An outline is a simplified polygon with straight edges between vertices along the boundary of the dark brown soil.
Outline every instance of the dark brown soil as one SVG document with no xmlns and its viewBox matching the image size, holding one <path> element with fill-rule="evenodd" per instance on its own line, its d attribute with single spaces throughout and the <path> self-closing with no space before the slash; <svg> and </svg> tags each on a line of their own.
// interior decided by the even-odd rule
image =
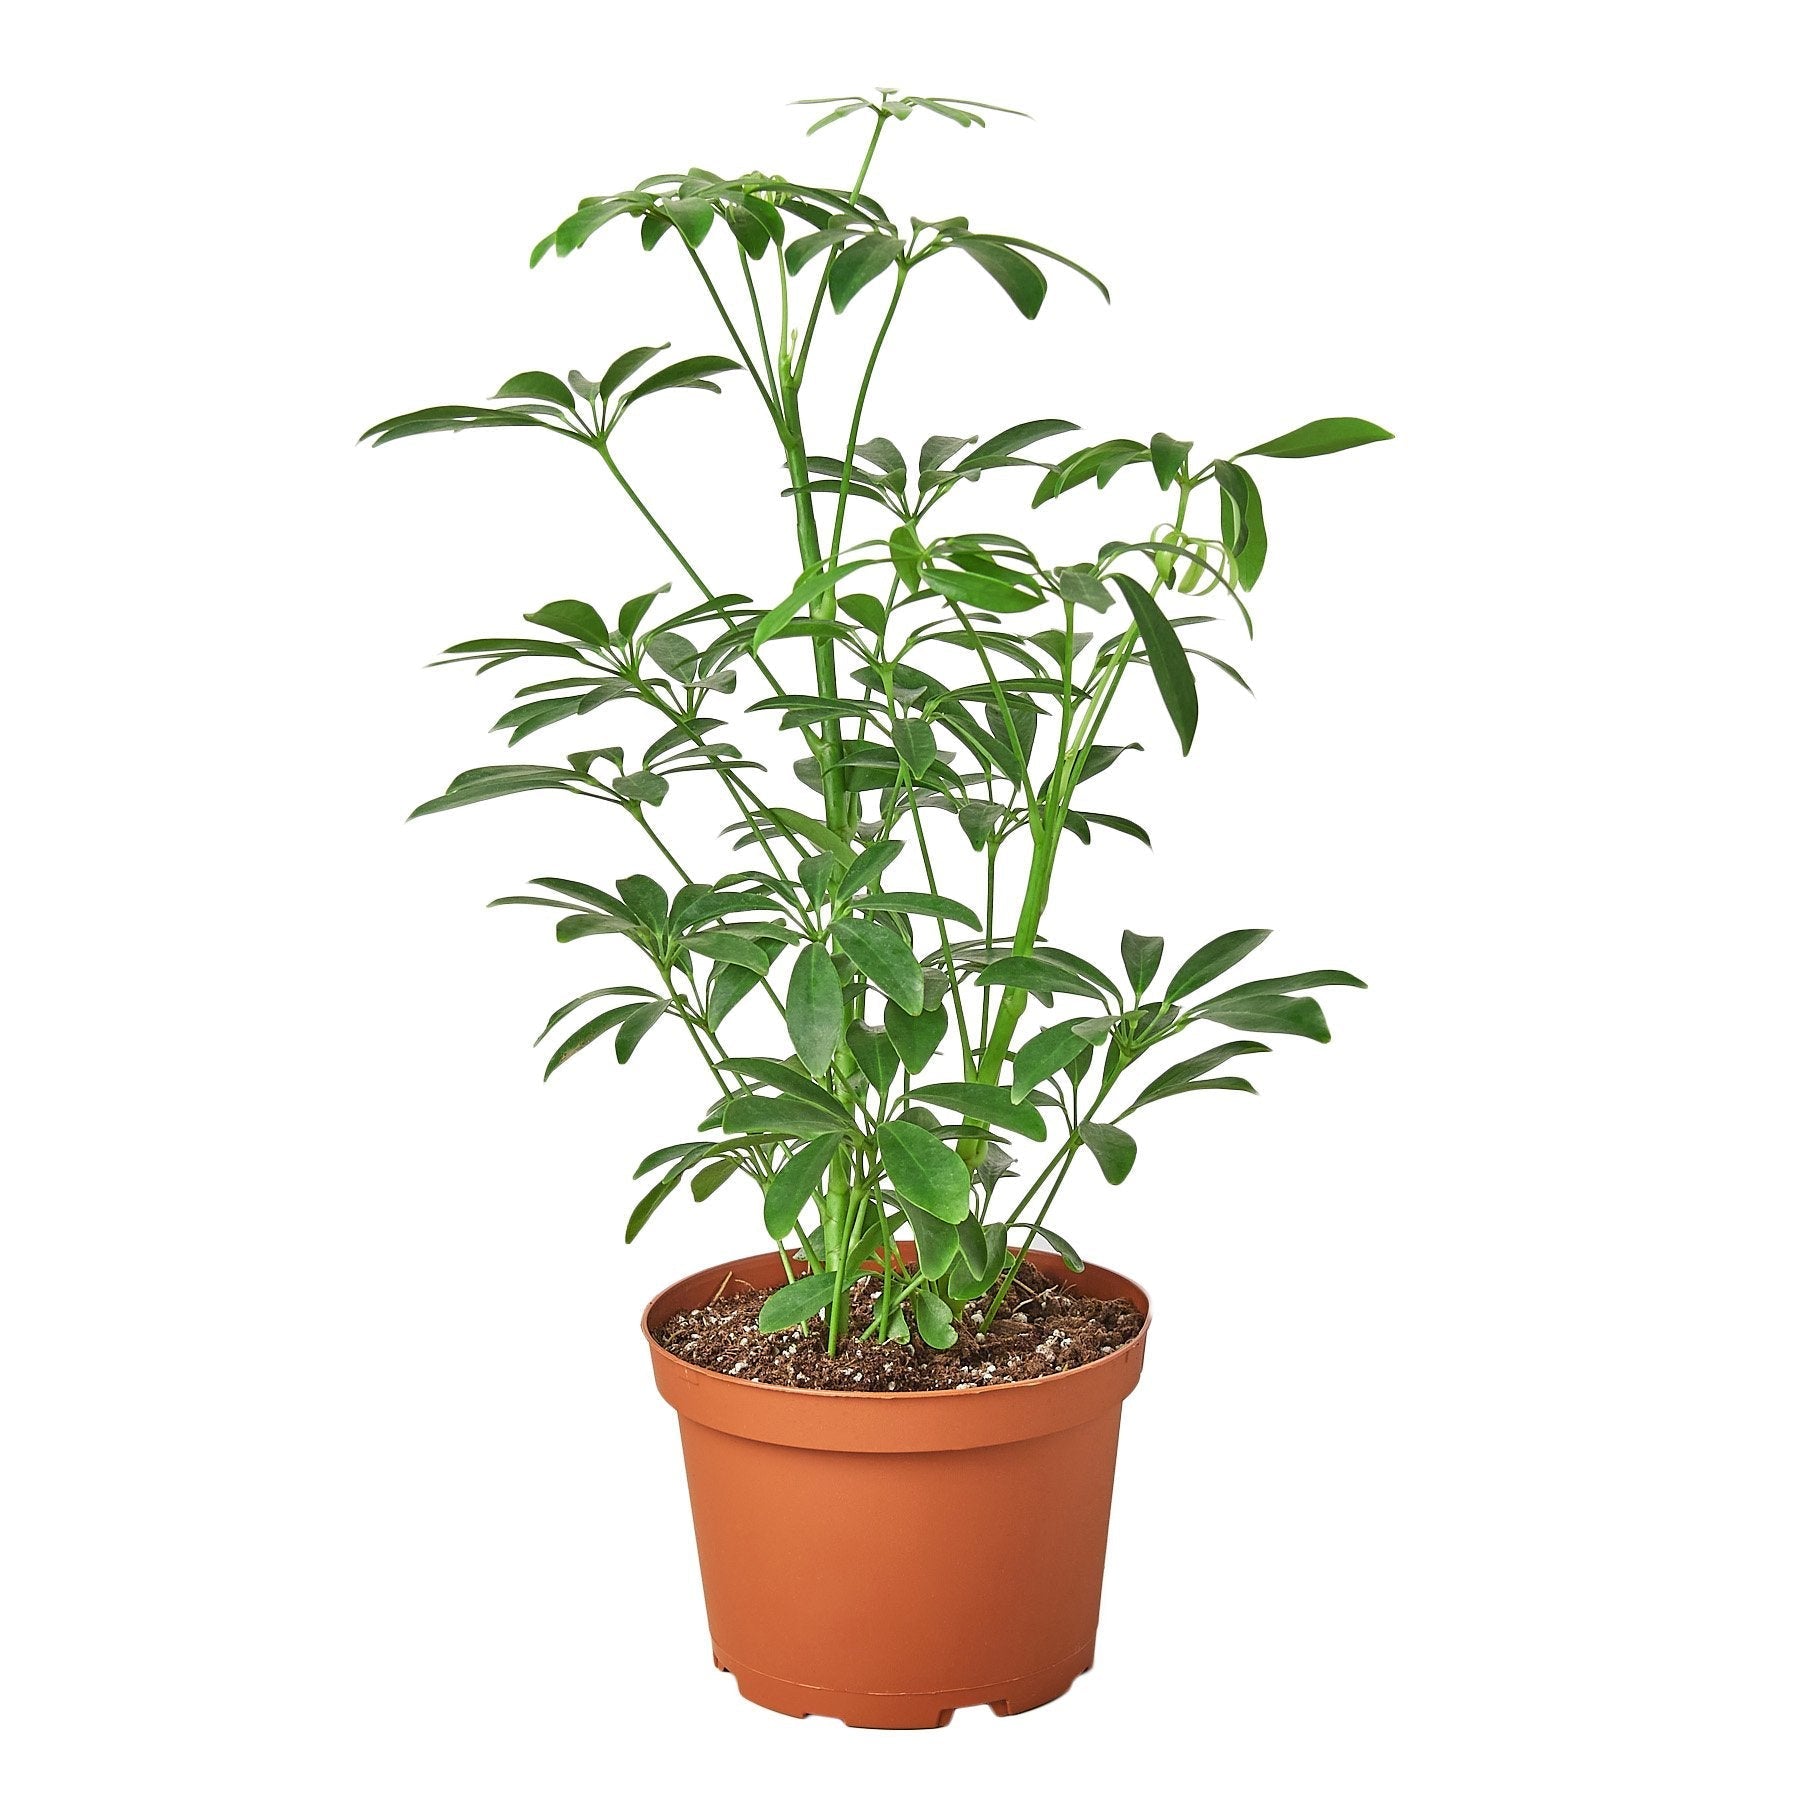
<svg viewBox="0 0 1800 1800">
<path fill-rule="evenodd" d="M 826 1356 L 823 1320 L 815 1320 L 804 1335 L 797 1329 L 764 1335 L 755 1321 L 768 1291 L 731 1280 L 709 1305 L 671 1316 L 658 1337 L 675 1356 L 706 1369 L 767 1385 L 863 1392 L 928 1392 L 1019 1382 L 1070 1370 L 1103 1358 L 1137 1337 L 1144 1319 L 1126 1299 L 1103 1300 L 1076 1293 L 1029 1267 L 1013 1285 L 1001 1314 L 985 1332 L 978 1330 L 979 1307 L 958 1323 L 958 1344 L 938 1353 L 915 1337 L 906 1343 L 861 1340 L 880 1292 L 880 1277 L 864 1277 L 851 1292 L 848 1326 L 836 1357 Z"/>
</svg>

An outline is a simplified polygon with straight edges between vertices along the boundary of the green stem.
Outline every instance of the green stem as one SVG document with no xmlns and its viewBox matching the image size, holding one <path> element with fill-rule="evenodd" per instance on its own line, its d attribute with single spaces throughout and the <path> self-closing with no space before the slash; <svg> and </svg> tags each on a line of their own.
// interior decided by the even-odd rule
<svg viewBox="0 0 1800 1800">
<path fill-rule="evenodd" d="M 684 884 L 692 884 L 694 880 L 645 817 L 641 805 L 632 802 L 627 809 Z"/>
<path fill-rule="evenodd" d="M 1121 683 L 1138 636 L 1134 627 L 1124 634 L 1107 671 L 1089 704 L 1088 715 L 1077 729 L 1075 754 L 1051 776 L 1049 797 L 1033 830 L 1033 856 L 1011 953 L 1025 955 L 1035 946 L 1069 804 L 1103 720 Z M 996 1085 L 1029 996 L 1022 990 L 1007 989 L 1000 1003 L 991 1034 L 987 1040 L 977 1080 Z M 1183 523 L 1192 486 L 1184 485 L 1176 516 L 1177 530 Z M 1152 592 L 1172 584 L 1159 575 Z"/>
<path fill-rule="evenodd" d="M 605 438 L 593 439 L 593 445 L 620 489 L 674 559 L 693 585 L 710 605 L 718 605 L 718 595 L 701 577 L 696 569 L 622 472 Z M 759 654 L 751 652 L 751 660 L 768 685 L 771 692 L 779 694 L 784 691 L 773 672 Z"/>
<path fill-rule="evenodd" d="M 681 240 L 737 350 L 746 372 L 750 377 L 772 418 L 780 426 L 780 416 L 775 398 L 758 373 L 752 355 L 697 249 L 683 236 Z"/>
<path fill-rule="evenodd" d="M 948 932 L 948 922 L 940 917 L 937 921 L 939 940 L 949 986 L 948 990 L 961 1046 L 965 1079 L 973 1079 L 976 1061 Z M 916 799 L 913 784 L 909 779 L 905 785 L 906 799 L 915 828 L 916 840 L 929 891 L 936 897 L 942 898 L 927 844 L 925 830 Z"/>
<path fill-rule="evenodd" d="M 778 383 L 771 354 L 759 295 L 748 255 L 740 244 L 738 251 L 738 259 L 750 301 L 758 345 L 761 354 L 768 396 L 773 396 L 778 390 Z M 781 255 L 780 246 L 774 246 L 778 263 Z"/>
<path fill-rule="evenodd" d="M 1067 1175 L 1075 1160 L 1076 1150 L 1072 1147 L 1056 1169 L 1055 1178 L 1024 1241 L 1010 1258 L 1009 1265 L 990 1302 L 983 1312 L 981 1329 L 986 1330 L 996 1317 L 1025 1260 L 1025 1254 L 1053 1204 Z"/>
<path fill-rule="evenodd" d="M 807 486 L 806 449 L 799 411 L 797 383 L 784 373 L 781 392 L 788 425 L 784 445 L 795 508 L 796 534 L 805 573 L 822 566 L 823 560 L 815 512 Z M 842 836 L 849 816 L 842 775 L 842 733 L 840 720 L 828 717 L 817 729 L 817 748 L 828 827 Z M 838 698 L 835 639 L 823 632 L 813 640 L 815 682 L 821 698 Z M 836 617 L 835 592 L 826 592 L 813 601 L 810 617 L 827 623 Z"/>
<path fill-rule="evenodd" d="M 827 290 L 830 270 L 840 252 L 840 247 L 834 246 L 827 254 L 798 354 L 795 376 L 796 381 L 802 379 Z M 878 111 L 876 122 L 859 169 L 850 191 L 851 202 L 859 200 L 888 116 L 885 111 Z"/>
<path fill-rule="evenodd" d="M 861 1232 L 866 1200 L 859 1192 L 852 1209 L 847 1215 L 844 1241 L 837 1251 L 834 1289 L 828 1320 L 827 1353 L 834 1355 L 843 1332 L 847 1289 L 858 1277 L 859 1271 L 850 1267 L 850 1259 Z"/>
<path fill-rule="evenodd" d="M 861 424 L 875 369 L 900 302 L 907 276 L 907 265 L 901 261 L 889 303 L 871 348 L 858 390 L 851 418 L 832 536 L 831 555 L 835 561 L 840 549 L 847 512 L 852 462 L 861 434 Z"/>
</svg>

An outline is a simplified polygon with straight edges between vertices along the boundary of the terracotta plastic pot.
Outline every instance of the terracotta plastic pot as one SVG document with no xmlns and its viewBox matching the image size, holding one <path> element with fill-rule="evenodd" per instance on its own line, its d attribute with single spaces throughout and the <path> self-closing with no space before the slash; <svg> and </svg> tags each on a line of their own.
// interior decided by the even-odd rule
<svg viewBox="0 0 1800 1800">
<path fill-rule="evenodd" d="M 1147 1318 L 1132 1343 L 1085 1367 L 1020 1383 L 935 1393 L 819 1392 L 768 1386 L 700 1369 L 665 1351 L 655 1335 L 672 1314 L 708 1304 L 733 1279 L 763 1289 L 784 1279 L 778 1256 L 768 1253 L 713 1267 L 675 1284 L 652 1300 L 642 1319 L 660 1392 L 678 1413 L 716 1667 L 732 1673 L 747 1700 L 789 1715 L 825 1714 L 857 1726 L 907 1728 L 944 1725 L 958 1707 L 986 1704 L 1005 1716 L 1057 1699 L 1093 1661 L 1121 1406 L 1141 1375 L 1149 1301 L 1133 1282 L 1095 1265 L 1070 1277 L 1053 1255 L 1031 1257 L 1090 1295 L 1128 1298 Z"/>
</svg>

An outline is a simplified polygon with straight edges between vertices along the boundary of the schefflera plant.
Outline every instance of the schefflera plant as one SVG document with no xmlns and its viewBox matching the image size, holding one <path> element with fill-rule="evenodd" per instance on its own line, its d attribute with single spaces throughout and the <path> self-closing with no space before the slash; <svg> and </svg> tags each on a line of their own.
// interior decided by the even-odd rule
<svg viewBox="0 0 1800 1800">
<path fill-rule="evenodd" d="M 845 1338 L 848 1289 L 869 1270 L 881 1281 L 866 1334 L 947 1348 L 1002 1307 L 1028 1248 L 1044 1243 L 1078 1271 L 1079 1253 L 1046 1219 L 1084 1157 L 1109 1185 L 1127 1180 L 1138 1150 L 1126 1121 L 1153 1103 L 1254 1088 L 1233 1066 L 1277 1035 L 1329 1039 L 1314 989 L 1363 983 L 1332 968 L 1224 983 L 1269 933 L 1231 929 L 1166 964 L 1163 936 L 1124 930 L 1117 976 L 1045 933 L 1057 857 L 1101 831 L 1150 842 L 1143 825 L 1095 805 L 1093 783 L 1130 750 L 1107 733 L 1124 692 L 1149 677 L 1185 756 L 1196 737 L 1202 676 L 1243 681 L 1205 642 L 1219 617 L 1195 606 L 1216 595 L 1243 624 L 1268 551 L 1262 500 L 1249 460 L 1320 457 L 1390 436 L 1361 418 L 1324 417 L 1225 458 L 1165 432 L 1067 446 L 1076 424 L 1039 418 L 983 436 L 932 435 L 912 457 L 864 425 L 876 373 L 908 290 L 970 263 L 1029 321 L 1046 300 L 1048 263 L 1100 280 L 1056 251 L 957 217 L 897 224 L 866 185 L 887 128 L 925 114 L 969 128 L 995 107 L 888 91 L 831 100 L 811 130 L 860 117 L 870 131 L 849 187 L 691 169 L 583 201 L 532 254 L 568 256 L 614 224 L 687 266 L 715 309 L 732 351 L 665 358 L 669 345 L 625 349 L 595 378 L 528 370 L 503 383 L 490 404 L 433 406 L 371 427 L 373 442 L 474 429 L 550 431 L 595 454 L 672 562 L 671 583 L 608 607 L 562 598 L 524 616 L 538 632 L 455 643 L 446 659 L 533 674 L 496 725 L 509 743 L 623 713 L 622 742 L 464 770 L 415 817 L 522 793 L 553 790 L 606 806 L 643 834 L 658 870 L 604 881 L 546 876 L 494 904 L 552 907 L 560 942 L 612 939 L 637 978 L 592 988 L 555 1010 L 547 1074 L 609 1037 L 622 1064 L 653 1030 L 687 1037 L 715 1094 L 690 1137 L 644 1157 L 627 1242 L 685 1180 L 699 1201 L 744 1178 L 790 1278 L 761 1308 L 766 1332 L 822 1323 L 830 1352 Z M 686 528 L 652 512 L 627 472 L 630 417 L 673 393 L 719 392 L 722 377 L 743 383 L 767 417 L 784 471 L 769 496 L 792 514 L 796 574 L 784 592 L 753 599 L 719 580 L 733 545 L 684 548 Z M 1032 509 L 1091 484 L 1131 493 L 1122 534 L 1062 563 L 974 515 L 975 487 L 984 500 L 1026 470 Z M 847 418 L 825 437 L 802 422 L 809 366 L 827 320 L 869 346 Z M 657 823 L 702 778 L 726 808 L 732 860 L 719 872 L 689 868 Z M 729 705 L 772 716 L 800 754 L 781 782 L 729 740 Z M 1140 1064 L 1205 1028 L 1224 1036 L 1143 1080 Z"/>
</svg>

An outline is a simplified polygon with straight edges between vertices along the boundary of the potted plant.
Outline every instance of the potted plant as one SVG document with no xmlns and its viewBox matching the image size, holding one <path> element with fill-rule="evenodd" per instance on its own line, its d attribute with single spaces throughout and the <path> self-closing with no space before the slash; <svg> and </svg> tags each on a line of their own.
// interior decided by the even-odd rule
<svg viewBox="0 0 1800 1800">
<path fill-rule="evenodd" d="M 583 201 L 532 253 L 568 256 L 615 222 L 702 283 L 730 349 L 670 357 L 668 345 L 625 349 L 593 375 L 522 372 L 485 404 L 434 406 L 372 427 L 374 442 L 469 429 L 549 431 L 596 455 L 668 555 L 669 583 L 604 605 L 561 598 L 524 615 L 531 632 L 456 642 L 446 658 L 527 677 L 496 725 L 512 748 L 561 726 L 583 747 L 465 769 L 419 815 L 545 790 L 600 804 L 642 842 L 654 872 L 547 877 L 496 903 L 551 908 L 557 937 L 604 974 L 550 1016 L 548 1074 L 605 1041 L 622 1064 L 653 1031 L 687 1038 L 697 1057 L 694 1135 L 645 1155 L 624 1235 L 632 1241 L 678 1188 L 757 1203 L 769 1248 L 697 1274 L 652 1300 L 642 1320 L 660 1390 L 679 1413 L 716 1660 L 760 1704 L 884 1727 L 940 1723 L 965 1703 L 1018 1711 L 1056 1697 L 1091 1663 L 1120 1407 L 1140 1371 L 1150 1305 L 1141 1287 L 1084 1261 L 1049 1216 L 1066 1183 L 1128 1178 L 1138 1113 L 1180 1097 L 1254 1090 L 1237 1069 L 1277 1034 L 1327 1041 L 1316 989 L 1362 983 L 1338 970 L 1237 978 L 1267 931 L 1231 929 L 1165 959 L 1163 936 L 1125 929 L 1110 968 L 1048 930 L 1057 858 L 1101 834 L 1149 835 L 1094 797 L 1093 782 L 1125 751 L 1115 726 L 1123 696 L 1153 689 L 1184 755 L 1194 741 L 1202 680 L 1243 678 L 1209 648 L 1222 613 L 1243 621 L 1268 548 L 1253 460 L 1322 456 L 1389 436 L 1362 419 L 1322 418 L 1226 458 L 1164 433 L 1087 442 L 1069 420 L 1040 418 L 976 437 L 961 406 L 911 456 L 873 428 L 874 377 L 911 286 L 970 269 L 1032 320 L 1054 266 L 1107 290 L 1060 252 L 955 218 L 897 223 L 866 185 L 887 128 L 921 116 L 969 127 L 997 108 L 886 91 L 830 100 L 812 129 L 860 118 L 868 136 L 848 187 L 693 169 Z M 729 380 L 766 414 L 773 439 L 768 498 L 792 517 L 793 580 L 755 598 L 724 585 L 732 546 L 693 544 L 694 524 L 653 515 L 629 476 L 632 416 Z M 1047 562 L 1014 534 L 1013 514 L 1119 478 L 1121 525 L 1081 561 Z M 819 334 L 836 328 L 867 347 L 859 384 L 829 430 L 813 424 L 809 372 Z M 658 821 L 706 796 L 731 840 L 715 866 L 690 868 Z M 976 1555 L 905 1557 L 883 1534 L 894 1518 L 956 1521 Z M 793 762 L 778 775 L 735 740 L 752 732 Z M 1004 532 L 983 503 L 1006 498 Z"/>
</svg>

